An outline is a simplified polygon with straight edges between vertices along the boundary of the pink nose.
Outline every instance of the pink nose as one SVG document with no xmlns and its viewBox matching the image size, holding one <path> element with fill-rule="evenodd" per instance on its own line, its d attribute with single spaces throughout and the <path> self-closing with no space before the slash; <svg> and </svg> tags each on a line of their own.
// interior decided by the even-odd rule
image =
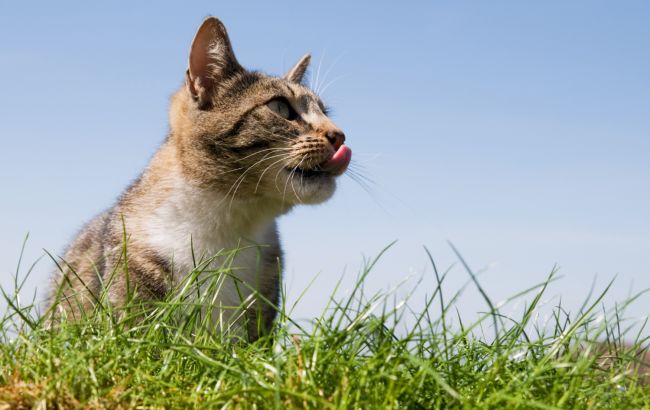
<svg viewBox="0 0 650 410">
<path fill-rule="evenodd" d="M 327 131 L 326 136 L 328 140 L 331 144 L 336 152 L 345 141 L 345 136 L 343 132 L 337 129 L 333 129 L 335 130 L 331 130 Z"/>
</svg>

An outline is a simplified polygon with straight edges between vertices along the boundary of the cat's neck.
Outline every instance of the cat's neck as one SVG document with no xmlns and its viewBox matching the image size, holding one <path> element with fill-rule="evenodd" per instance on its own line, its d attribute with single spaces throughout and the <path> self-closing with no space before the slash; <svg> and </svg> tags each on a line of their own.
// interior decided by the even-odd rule
<svg viewBox="0 0 650 410">
<path fill-rule="evenodd" d="M 128 220 L 128 229 L 133 230 L 133 238 L 149 248 L 163 254 L 173 254 L 175 259 L 179 264 L 186 265 L 190 263 L 189 259 L 192 248 L 196 257 L 210 257 L 220 251 L 253 244 L 266 245 L 270 238 L 274 237 L 276 228 L 275 219 L 281 214 L 289 210 L 288 206 L 261 197 L 249 198 L 240 198 L 225 192 L 193 183 L 183 172 L 177 160 L 174 146 L 167 142 L 154 157 L 142 178 L 133 188 L 133 194 L 125 196 L 123 207 Z"/>
</svg>

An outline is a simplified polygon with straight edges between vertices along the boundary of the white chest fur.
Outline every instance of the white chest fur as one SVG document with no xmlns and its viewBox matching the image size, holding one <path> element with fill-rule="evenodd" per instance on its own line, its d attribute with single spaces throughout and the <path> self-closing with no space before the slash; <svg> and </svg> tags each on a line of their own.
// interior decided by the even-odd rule
<svg viewBox="0 0 650 410">
<path fill-rule="evenodd" d="M 244 300 L 250 296 L 260 283 L 269 282 L 259 277 L 266 273 L 260 269 L 260 262 L 268 245 L 277 245 L 276 222 L 277 211 L 258 200 L 244 201 L 225 198 L 220 193 L 208 191 L 189 185 L 185 181 L 177 180 L 172 184 L 172 188 L 163 201 L 150 213 L 138 217 L 141 231 L 146 246 L 154 250 L 160 255 L 168 255 L 172 263 L 174 281 L 179 283 L 200 264 L 207 271 L 221 268 L 226 261 L 233 267 L 228 273 L 237 279 L 222 280 L 217 295 L 206 295 L 214 301 L 214 306 L 240 306 Z M 220 308 L 213 312 L 213 318 L 223 317 L 224 313 Z M 228 260 L 232 250 L 239 248 L 233 259 Z M 277 274 L 278 271 L 265 274 Z M 209 265 L 204 263 L 210 259 Z"/>
</svg>

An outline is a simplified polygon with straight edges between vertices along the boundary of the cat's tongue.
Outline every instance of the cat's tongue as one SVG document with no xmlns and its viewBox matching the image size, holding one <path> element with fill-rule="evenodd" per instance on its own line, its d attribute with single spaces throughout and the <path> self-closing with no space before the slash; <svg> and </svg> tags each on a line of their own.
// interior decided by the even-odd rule
<svg viewBox="0 0 650 410">
<path fill-rule="evenodd" d="M 331 158 L 321 165 L 322 169 L 331 173 L 338 175 L 342 174 L 347 168 L 349 164 L 351 159 L 352 153 L 351 149 L 345 145 L 341 145 Z"/>
</svg>

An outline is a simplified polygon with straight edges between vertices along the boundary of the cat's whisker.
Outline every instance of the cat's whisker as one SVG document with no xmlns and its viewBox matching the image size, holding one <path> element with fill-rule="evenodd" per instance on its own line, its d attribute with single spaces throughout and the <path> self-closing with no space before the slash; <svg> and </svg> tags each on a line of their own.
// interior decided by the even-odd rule
<svg viewBox="0 0 650 410">
<path fill-rule="evenodd" d="M 294 149 L 292 148 L 270 148 L 268 149 L 260 150 L 241 159 L 240 161 L 251 157 L 257 154 L 268 151 L 278 152 L 281 151 L 290 151 Z M 238 168 L 237 168 L 226 171 L 218 174 L 219 175 L 223 175 L 238 171 L 243 170 L 247 168 L 250 168 L 250 166 L 243 166 Z"/>
<path fill-rule="evenodd" d="M 377 204 L 381 206 L 379 203 L 378 199 L 372 188 L 366 182 L 359 178 L 359 176 L 353 173 L 346 172 L 345 175 L 347 176 L 359 185 Z"/>
<path fill-rule="evenodd" d="M 247 173 L 256 166 L 265 161 L 277 158 L 284 157 L 286 152 L 290 152 L 294 149 L 290 147 L 284 147 L 280 148 L 273 148 L 260 151 L 272 151 L 266 154 L 263 158 L 247 168 L 233 183 L 231 187 L 226 194 L 223 199 L 224 200 L 231 196 L 229 207 L 230 208 L 236 196 L 237 191 L 243 182 Z M 264 170 L 257 181 L 254 193 L 257 193 L 259 185 L 265 173 L 274 165 L 285 160 L 283 158 L 274 162 Z M 284 153 L 277 154 L 280 150 Z M 289 159 L 292 155 L 288 155 Z M 230 194 L 232 190 L 232 196 Z M 277 187 L 277 180 L 276 185 Z"/>
<path fill-rule="evenodd" d="M 284 158 L 278 161 L 277 161 L 266 167 L 260 175 L 255 188 L 254 193 L 257 193 L 257 191 L 262 179 L 266 173 L 271 167 L 279 162 L 290 159 L 294 156 L 293 155 L 292 153 Z M 282 171 L 282 167 L 278 172 L 278 173 Z M 277 175 L 276 173 L 276 177 L 277 179 Z"/>
<path fill-rule="evenodd" d="M 277 158 L 284 155 L 284 153 L 278 154 L 276 152 L 273 152 L 265 154 L 265 156 L 253 164 L 247 167 L 243 167 L 242 167 L 238 169 L 243 169 L 245 168 L 245 171 L 240 175 L 238 177 L 233 184 L 233 186 L 237 183 L 239 179 L 243 177 L 252 169 L 257 165 L 266 160 Z M 227 196 L 230 191 L 225 195 Z"/>
<path fill-rule="evenodd" d="M 368 183 L 371 184 L 375 184 L 375 181 L 366 175 L 364 175 L 361 171 L 361 170 L 356 169 L 353 167 L 349 167 L 347 171 L 352 174 L 362 179 Z"/>
<path fill-rule="evenodd" d="M 363 182 L 366 186 L 370 187 L 375 184 L 374 180 L 368 177 L 353 170 L 348 169 L 346 173 L 347 174 L 355 178 L 359 180 L 357 181 Z"/>
<path fill-rule="evenodd" d="M 239 187 L 245 178 L 246 174 L 256 166 L 264 161 L 274 159 L 280 157 L 284 157 L 285 153 L 272 155 L 269 152 L 265 157 L 261 159 L 252 165 L 247 168 L 233 183 L 231 187 L 225 195 L 222 201 L 225 201 L 228 197 L 233 189 L 235 189 L 232 195 L 231 201 L 229 207 L 231 206 L 237 191 Z"/>
<path fill-rule="evenodd" d="M 319 83 L 319 78 L 322 64 L 325 57 L 326 51 L 325 53 L 325 49 L 320 57 L 315 79 L 314 83 L 312 85 L 311 89 L 318 89 Z"/>
<path fill-rule="evenodd" d="M 323 75 L 323 84 L 327 79 L 327 78 L 331 71 L 338 63 L 345 54 L 346 53 L 341 53 L 334 61 Z M 320 87 L 314 91 L 317 95 L 321 95 L 323 91 L 322 92 Z"/>
<path fill-rule="evenodd" d="M 294 185 L 294 181 L 292 178 L 291 185 L 292 189 L 300 202 L 301 203 L 303 203 L 303 201 L 299 194 L 296 191 Z M 300 187 L 303 188 L 304 186 L 304 174 L 301 173 L 300 178 Z"/>
<path fill-rule="evenodd" d="M 355 160 L 351 160 L 348 167 L 356 170 L 366 171 L 367 169 L 366 165 L 365 164 Z"/>
<path fill-rule="evenodd" d="M 302 203 L 302 200 L 298 193 L 297 193 L 293 184 L 293 176 L 302 163 L 305 161 L 306 157 L 306 155 L 305 155 L 298 164 L 294 167 L 293 168 L 289 175 L 289 176 L 285 182 L 285 184 L 283 192 L 283 203 L 286 195 L 287 184 L 291 181 L 291 186 L 294 193 L 298 201 Z"/>
<path fill-rule="evenodd" d="M 300 181 L 300 187 L 303 188 L 304 188 L 304 174 L 301 174 Z M 320 168 L 320 166 L 316 167 L 319 168 Z"/>
<path fill-rule="evenodd" d="M 264 152 L 271 151 L 275 152 L 282 151 L 289 151 L 293 149 L 291 148 L 276 147 L 274 148 L 269 148 L 254 152 L 254 153 L 240 159 L 239 161 L 249 158 L 255 155 L 260 154 Z M 218 173 L 216 175 L 220 176 L 224 175 L 243 170 L 247 168 L 249 168 L 249 166 L 242 166 L 242 167 L 231 169 L 230 170 Z"/>
<path fill-rule="evenodd" d="M 267 166 L 261 174 L 256 185 L 256 187 L 254 193 L 256 193 L 259 185 L 263 177 L 269 169 L 270 169 L 276 164 L 280 162 L 285 161 L 288 159 L 291 159 L 292 155 L 290 155 L 277 161 Z M 283 168 L 281 167 L 276 174 L 276 189 L 277 187 L 277 177 L 279 173 L 283 171 Z M 279 187 L 278 190 L 279 192 Z"/>
<path fill-rule="evenodd" d="M 282 201 L 284 204 L 286 197 L 286 191 L 287 185 L 292 178 L 294 174 L 297 169 L 297 166 L 294 166 L 289 173 L 285 181 L 284 189 L 283 190 Z M 280 173 L 276 174 L 276 188 L 279 192 L 279 188 L 277 185 L 277 177 Z"/>
<path fill-rule="evenodd" d="M 278 184 L 278 178 L 283 169 L 279 169 L 274 178 L 274 183 L 276 188 L 279 193 L 280 191 Z M 288 157 L 289 160 L 293 160 L 298 159 L 301 154 L 300 152 L 297 152 Z M 299 162 L 297 166 L 293 167 L 293 168 L 290 172 L 290 176 L 304 160 L 306 155 L 303 155 L 303 157 Z M 284 194 L 283 196 L 283 202 L 284 200 Z"/>
<path fill-rule="evenodd" d="M 240 162 L 244 160 L 264 152 L 273 151 L 289 151 L 293 149 L 289 147 L 274 147 L 272 148 L 268 148 L 259 150 L 240 159 L 237 160 L 240 161 Z"/>
<path fill-rule="evenodd" d="M 276 172 L 274 179 L 274 183 L 277 191 L 280 192 L 280 190 L 278 184 L 278 178 L 282 170 L 281 168 L 278 172 Z M 299 156 L 300 154 L 301 153 L 296 153 L 290 158 L 293 159 Z M 290 172 L 290 175 L 294 170 L 293 168 Z M 303 161 L 301 160 L 299 163 L 300 163 Z M 284 195 L 283 197 L 283 202 L 284 200 Z"/>
<path fill-rule="evenodd" d="M 381 203 L 377 195 L 375 187 L 371 185 L 375 185 L 374 181 L 370 178 L 364 175 L 363 175 L 352 169 L 348 168 L 348 170 L 344 174 L 351 179 L 363 189 L 373 201 L 376 205 L 380 207 L 384 212 L 390 213 Z"/>
<path fill-rule="evenodd" d="M 360 163 L 364 164 L 375 160 L 381 157 L 381 154 L 377 153 L 355 153 L 355 157 L 354 162 L 358 164 Z M 362 158 L 362 160 L 359 159 Z"/>
<path fill-rule="evenodd" d="M 348 169 L 349 169 L 360 172 L 366 172 L 367 170 L 366 168 L 358 164 L 354 164 L 350 163 L 348 167 Z"/>
<path fill-rule="evenodd" d="M 323 96 L 328 88 L 332 85 L 337 81 L 348 76 L 350 74 L 344 74 L 337 77 L 336 77 L 327 83 L 320 89 L 319 89 L 317 93 L 319 96 Z"/>
<path fill-rule="evenodd" d="M 272 160 L 278 158 L 283 157 L 287 154 L 283 153 L 279 154 L 275 153 L 272 154 L 274 155 L 269 154 L 265 155 L 265 157 L 259 160 L 253 164 L 248 167 L 247 168 L 235 181 L 233 185 L 237 184 L 237 188 L 236 186 L 235 191 L 233 194 L 233 198 L 234 197 L 239 186 L 243 182 L 243 178 L 241 181 L 240 179 L 242 178 L 250 171 L 256 166 L 260 164 L 265 161 Z M 228 195 L 227 193 L 226 196 Z"/>
</svg>

